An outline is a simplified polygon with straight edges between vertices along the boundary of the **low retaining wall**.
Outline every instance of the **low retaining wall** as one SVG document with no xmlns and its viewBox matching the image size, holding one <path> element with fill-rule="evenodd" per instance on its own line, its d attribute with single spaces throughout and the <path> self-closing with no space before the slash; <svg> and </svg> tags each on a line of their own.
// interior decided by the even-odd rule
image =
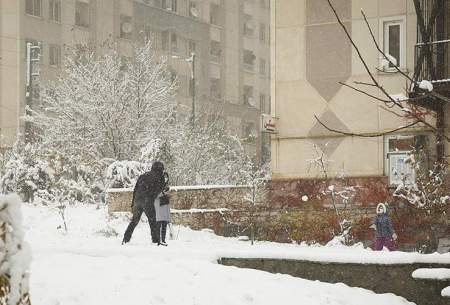
<svg viewBox="0 0 450 305">
<path fill-rule="evenodd" d="M 266 186 L 264 201 L 253 212 L 248 201 L 244 199 L 251 192 L 248 186 L 214 186 L 172 187 L 170 192 L 174 223 L 189 226 L 194 229 L 209 228 L 217 234 L 226 236 L 249 235 L 250 218 L 255 216 L 256 239 L 280 242 L 303 241 L 325 244 L 340 232 L 339 220 L 346 219 L 351 223 L 351 234 L 355 242 L 361 242 L 368 247 L 372 246 L 374 238 L 374 230 L 370 228 L 374 218 L 376 205 L 380 202 L 387 201 L 391 202 L 390 215 L 397 233 L 399 250 L 416 251 L 424 245 L 433 250 L 439 241 L 426 231 L 427 224 L 408 207 L 390 199 L 386 176 L 338 179 L 330 181 L 339 191 L 349 186 L 355 187 L 355 191 L 345 203 L 340 197 L 335 202 L 339 212 L 339 219 L 330 200 L 331 196 L 325 192 L 327 184 L 324 179 L 272 180 Z M 132 189 L 111 189 L 105 194 L 109 213 L 131 211 Z M 450 236 L 450 223 L 448 231 L 444 236 Z"/>
<path fill-rule="evenodd" d="M 244 199 L 250 188 L 246 186 L 209 186 L 199 187 L 181 186 L 179 187 L 171 187 L 170 194 L 172 208 L 176 210 L 196 210 L 233 209 L 241 208 L 244 204 Z M 133 189 L 108 189 L 106 193 L 106 200 L 109 213 L 118 212 L 127 212 L 131 211 L 131 205 Z"/>
<path fill-rule="evenodd" d="M 223 258 L 218 262 L 224 265 L 255 269 L 275 273 L 280 273 L 287 274 L 305 279 L 333 283 L 344 283 L 349 286 L 355 287 L 359 287 L 371 290 L 377 293 L 393 293 L 419 305 L 450 305 L 450 299 L 441 296 L 442 289 L 450 285 L 450 281 L 419 280 L 413 279 L 411 275 L 413 271 L 419 268 L 450 268 L 450 265 L 434 264 L 425 264 L 421 263 L 413 264 L 380 265 L 370 264 L 327 263 L 293 260 L 271 259 L 237 258 Z"/>
</svg>

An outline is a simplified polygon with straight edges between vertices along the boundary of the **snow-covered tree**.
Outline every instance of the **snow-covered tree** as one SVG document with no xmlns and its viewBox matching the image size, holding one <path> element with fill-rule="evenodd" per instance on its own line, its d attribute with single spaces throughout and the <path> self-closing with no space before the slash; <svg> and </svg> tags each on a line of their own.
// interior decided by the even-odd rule
<svg viewBox="0 0 450 305">
<path fill-rule="evenodd" d="M 143 46 L 134 45 L 132 57 L 125 59 L 112 48 L 103 55 L 97 55 L 92 52 L 74 52 L 66 58 L 63 72 L 57 81 L 44 85 L 41 96 L 41 106 L 32 110 L 30 120 L 38 132 L 40 143 L 66 154 L 78 155 L 96 159 L 103 158 L 111 158 L 115 160 L 133 159 L 137 157 L 143 144 L 153 138 L 154 134 L 166 125 L 172 117 L 176 105 L 175 98 L 177 84 L 168 71 L 166 58 L 156 56 L 150 42 Z"/>
<path fill-rule="evenodd" d="M 200 114 L 193 129 L 189 119 L 180 117 L 170 130 L 161 134 L 158 141 L 150 143 L 142 157 L 142 161 L 151 160 L 155 158 L 163 161 L 170 174 L 172 185 L 193 185 L 216 184 L 236 184 L 243 183 L 246 175 L 251 171 L 252 165 L 251 160 L 244 150 L 241 140 L 227 131 L 225 120 L 218 114 L 210 111 Z"/>
</svg>

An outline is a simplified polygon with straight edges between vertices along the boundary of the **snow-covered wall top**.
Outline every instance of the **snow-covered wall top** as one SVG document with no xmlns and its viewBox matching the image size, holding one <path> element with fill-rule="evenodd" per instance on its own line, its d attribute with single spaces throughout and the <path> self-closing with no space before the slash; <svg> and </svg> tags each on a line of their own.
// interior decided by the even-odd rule
<svg viewBox="0 0 450 305">
<path fill-rule="evenodd" d="M 172 191 L 196 190 L 203 190 L 222 189 L 236 189 L 249 188 L 249 186 L 243 185 L 195 185 L 193 186 L 171 186 L 170 189 Z M 111 188 L 106 190 L 107 193 L 124 192 L 132 192 L 134 188 Z"/>
</svg>

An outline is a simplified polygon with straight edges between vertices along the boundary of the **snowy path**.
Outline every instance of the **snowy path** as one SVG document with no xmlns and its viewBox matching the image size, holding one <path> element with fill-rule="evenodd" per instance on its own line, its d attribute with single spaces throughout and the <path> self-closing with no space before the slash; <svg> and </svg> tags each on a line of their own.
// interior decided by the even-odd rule
<svg viewBox="0 0 450 305">
<path fill-rule="evenodd" d="M 232 251 L 246 253 L 280 251 L 291 252 L 303 247 L 268 243 L 253 247 L 236 239 L 219 237 L 207 232 L 197 232 L 184 228 L 180 230 L 178 240 L 169 241 L 169 247 L 159 247 L 149 244 L 148 225 L 142 222 L 137 228 L 131 243 L 125 246 L 120 245 L 121 236 L 107 238 L 97 231 L 113 228 L 121 235 L 127 224 L 123 218 L 108 220 L 103 209 L 85 208 L 72 208 L 67 211 L 69 234 L 65 235 L 56 228 L 61 223 L 58 215 L 43 208 L 25 207 L 24 214 L 28 241 L 31 245 L 33 253 L 33 261 L 31 267 L 31 297 L 34 305 L 86 305 L 147 304 L 200 305 L 279 304 L 340 305 L 400 305 L 411 304 L 404 299 L 390 294 L 377 295 L 367 290 L 348 287 L 342 284 L 330 284 L 310 281 L 296 278 L 286 275 L 274 274 L 253 270 L 222 266 L 215 262 L 219 254 Z"/>
</svg>

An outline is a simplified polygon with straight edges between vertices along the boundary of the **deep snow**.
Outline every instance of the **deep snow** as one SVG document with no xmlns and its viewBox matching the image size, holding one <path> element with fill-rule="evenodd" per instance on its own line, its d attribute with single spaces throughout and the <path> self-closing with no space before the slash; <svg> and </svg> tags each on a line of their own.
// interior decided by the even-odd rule
<svg viewBox="0 0 450 305">
<path fill-rule="evenodd" d="M 217 265 L 217 258 L 224 254 L 248 256 L 252 255 L 302 257 L 320 253 L 327 259 L 335 256 L 343 260 L 364 256 L 370 261 L 378 255 L 385 261 L 392 253 L 376 253 L 358 248 L 330 247 L 312 247 L 271 243 L 258 243 L 254 246 L 234 238 L 220 237 L 206 231 L 194 231 L 179 226 L 173 229 L 176 240 L 168 240 L 169 247 L 157 247 L 150 243 L 148 223 L 142 221 L 136 229 L 130 244 L 123 246 L 119 243 L 128 221 L 124 214 L 110 218 L 103 207 L 69 207 L 66 212 L 69 233 L 65 233 L 61 228 L 62 222 L 57 212 L 46 207 L 24 206 L 23 210 L 26 239 L 31 245 L 33 256 L 31 267 L 30 290 L 33 305 L 171 304 L 176 305 L 274 304 L 343 305 L 400 305 L 411 304 L 403 298 L 390 294 L 379 295 L 367 290 L 349 287 L 343 284 L 330 284 L 305 280 L 284 275 Z M 440 255 L 433 258 L 450 261 L 450 255 Z M 411 256 L 406 255 L 407 260 L 413 260 Z"/>
</svg>

